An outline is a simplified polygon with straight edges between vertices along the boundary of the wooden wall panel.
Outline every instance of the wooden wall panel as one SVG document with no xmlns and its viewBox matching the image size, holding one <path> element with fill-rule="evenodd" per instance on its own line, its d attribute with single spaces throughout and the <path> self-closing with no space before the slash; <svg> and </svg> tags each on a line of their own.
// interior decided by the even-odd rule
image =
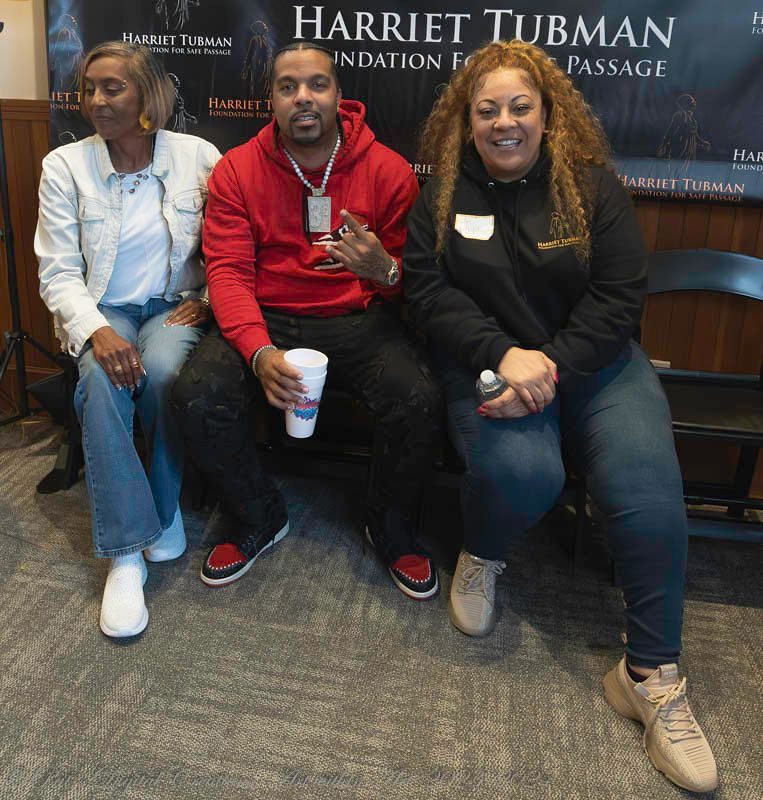
<svg viewBox="0 0 763 800">
<path fill-rule="evenodd" d="M 735 218 L 737 209 L 729 206 L 713 206 L 710 213 L 710 219 L 707 242 L 706 246 L 711 249 L 730 251 L 732 250 L 732 238 Z"/>
<path fill-rule="evenodd" d="M 763 346 L 763 310 L 760 303 L 756 306 L 748 302 L 745 309 L 741 339 L 738 345 L 738 354 L 733 371 L 754 372 L 760 368 L 761 360 L 761 350 Z"/>
<path fill-rule="evenodd" d="M 664 203 L 659 210 L 659 218 L 657 226 L 657 236 L 654 250 L 660 250 L 679 249 L 682 235 L 686 207 L 677 203 Z"/>
<path fill-rule="evenodd" d="M 718 345 L 714 357 L 712 369 L 721 372 L 732 372 L 740 369 L 744 372 L 751 372 L 755 371 L 753 366 L 743 361 L 740 357 L 740 349 L 746 313 L 750 306 L 744 298 L 731 296 L 724 298 L 721 310 Z"/>
<path fill-rule="evenodd" d="M 736 213 L 730 250 L 755 255 L 761 221 L 761 209 L 757 208 L 738 208 Z"/>
<path fill-rule="evenodd" d="M 657 250 L 657 239 L 660 216 L 661 203 L 657 201 L 648 202 L 644 202 L 635 205 L 636 216 L 644 236 L 647 249 L 651 252 Z"/>
<path fill-rule="evenodd" d="M 682 238 L 682 247 L 686 249 L 706 247 L 710 212 L 710 205 L 697 204 L 686 207 L 683 225 Z"/>
<path fill-rule="evenodd" d="M 3 132 L 16 266 L 22 329 L 54 353 L 59 349 L 53 333 L 51 317 L 38 295 L 37 263 L 33 248 L 33 241 L 37 215 L 37 195 L 42 159 L 49 149 L 49 109 L 47 101 L 1 100 L 0 105 L 0 122 Z M 7 331 L 12 327 L 5 248 L 0 246 L 0 330 Z M 25 346 L 24 351 L 28 383 L 55 372 L 52 365 L 32 347 Z M 1 387 L 15 398 L 15 360 Z"/>
<path fill-rule="evenodd" d="M 763 258 L 763 211 L 762 213 L 761 220 L 761 225 L 759 226 L 758 235 L 754 255 Z"/>
</svg>

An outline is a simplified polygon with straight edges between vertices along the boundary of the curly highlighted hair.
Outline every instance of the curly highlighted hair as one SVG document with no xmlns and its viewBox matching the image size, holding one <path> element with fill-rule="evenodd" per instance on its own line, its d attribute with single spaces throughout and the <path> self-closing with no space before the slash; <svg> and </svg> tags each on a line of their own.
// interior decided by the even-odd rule
<svg viewBox="0 0 763 800">
<path fill-rule="evenodd" d="M 592 193 L 588 166 L 612 167 L 611 149 L 598 118 L 569 78 L 541 48 L 518 40 L 492 42 L 475 51 L 471 58 L 456 72 L 436 103 L 424 125 L 421 139 L 420 154 L 422 160 L 433 162 L 439 181 L 434 206 L 437 252 L 442 253 L 452 222 L 452 199 L 465 148 L 471 137 L 470 112 L 472 100 L 488 74 L 497 70 L 515 68 L 525 71 L 529 83 L 541 96 L 547 115 L 544 137 L 546 151 L 551 161 L 550 185 L 552 202 L 567 236 L 578 239 L 575 249 L 579 258 L 585 262 L 590 259 L 591 241 Z"/>
</svg>

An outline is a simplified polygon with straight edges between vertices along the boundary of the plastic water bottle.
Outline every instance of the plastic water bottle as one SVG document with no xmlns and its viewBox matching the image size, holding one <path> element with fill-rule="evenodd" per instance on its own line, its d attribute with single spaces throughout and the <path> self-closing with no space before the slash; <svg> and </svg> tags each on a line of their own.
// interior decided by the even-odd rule
<svg viewBox="0 0 763 800">
<path fill-rule="evenodd" d="M 488 401 L 496 398 L 505 392 L 508 387 L 507 381 L 500 375 L 495 373 L 491 370 L 483 370 L 475 384 L 478 402 L 480 405 Z"/>
</svg>

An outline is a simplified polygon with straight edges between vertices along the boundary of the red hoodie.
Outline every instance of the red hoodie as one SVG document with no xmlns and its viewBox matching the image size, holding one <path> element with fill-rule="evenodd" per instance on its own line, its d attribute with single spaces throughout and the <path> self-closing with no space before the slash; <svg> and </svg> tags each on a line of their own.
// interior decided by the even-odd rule
<svg viewBox="0 0 763 800">
<path fill-rule="evenodd" d="M 258 348 L 271 343 L 260 307 L 295 315 L 329 317 L 365 309 L 372 301 L 399 296 L 402 281 L 390 290 L 343 268 L 318 272 L 313 267 L 330 260 L 323 246 L 313 244 L 324 234 L 306 234 L 302 213 L 308 190 L 301 182 L 283 151 L 273 121 L 249 142 L 229 151 L 216 166 L 210 178 L 203 241 L 210 298 L 215 317 L 225 338 L 248 360 Z M 343 100 L 340 109 L 344 138 L 327 184 L 326 194 L 331 197 L 332 230 L 343 224 L 338 211 L 345 208 L 374 232 L 390 255 L 400 262 L 406 234 L 406 218 L 418 194 L 418 184 L 407 162 L 401 156 L 380 144 L 365 123 L 365 108 L 360 102 Z M 320 185 L 326 165 L 303 174 L 314 185 Z"/>
</svg>

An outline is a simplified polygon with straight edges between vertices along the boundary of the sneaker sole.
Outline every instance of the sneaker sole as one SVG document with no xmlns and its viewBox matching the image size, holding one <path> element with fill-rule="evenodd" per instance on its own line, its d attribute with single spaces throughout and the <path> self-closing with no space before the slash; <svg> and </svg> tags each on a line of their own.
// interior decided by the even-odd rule
<svg viewBox="0 0 763 800">
<path fill-rule="evenodd" d="M 216 587 L 227 585 L 243 577 L 251 568 L 257 559 L 266 551 L 286 536 L 289 531 L 289 524 L 288 520 L 284 527 L 240 570 L 232 575 L 217 579 L 205 576 L 203 572 L 203 567 L 200 573 L 200 578 L 206 585 Z"/>
<path fill-rule="evenodd" d="M 439 579 L 435 572 L 435 585 L 429 590 L 423 593 L 416 593 L 400 581 L 394 573 L 392 569 L 388 567 L 388 571 L 394 583 L 401 592 L 412 599 L 419 600 L 424 600 L 429 599 L 439 592 Z M 376 553 L 375 547 L 367 525 L 365 528 L 365 537 Z"/>
<path fill-rule="evenodd" d="M 425 592 L 418 593 L 412 590 L 400 581 L 394 573 L 392 569 L 388 567 L 388 571 L 395 585 L 407 596 L 415 600 L 424 600 L 432 598 L 439 590 L 439 581 L 437 576 L 435 573 L 435 583 L 433 587 Z"/>
<path fill-rule="evenodd" d="M 144 631 L 148 624 L 149 616 L 147 608 L 144 605 L 143 614 L 136 628 L 125 630 L 118 630 L 110 629 L 104 622 L 101 616 L 99 620 L 99 627 L 104 634 L 111 638 L 126 638 L 136 636 Z"/>
<path fill-rule="evenodd" d="M 602 682 L 606 701 L 617 713 L 624 717 L 639 722 L 645 729 L 646 725 L 635 708 L 630 703 L 624 695 L 623 689 L 617 674 L 618 666 L 606 674 Z M 663 759 L 659 751 L 651 752 L 646 743 L 646 728 L 641 740 L 644 751 L 654 767 L 672 782 L 681 788 L 694 792 L 709 792 L 716 788 L 717 784 L 703 788 L 689 785 L 681 776 L 677 774 L 672 766 Z"/>
</svg>

